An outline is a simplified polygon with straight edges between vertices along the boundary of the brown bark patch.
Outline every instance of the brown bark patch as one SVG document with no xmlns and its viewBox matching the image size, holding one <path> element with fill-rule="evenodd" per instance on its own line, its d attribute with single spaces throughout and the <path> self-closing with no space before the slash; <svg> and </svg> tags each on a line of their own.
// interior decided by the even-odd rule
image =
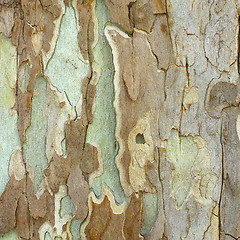
<svg viewBox="0 0 240 240">
<path fill-rule="evenodd" d="M 88 143 L 86 143 L 85 146 L 82 159 L 80 163 L 80 165 L 82 172 L 86 174 L 90 174 L 97 170 L 99 167 L 98 155 L 98 151 L 97 148 Z"/>
<path fill-rule="evenodd" d="M 78 35 L 78 40 L 80 51 L 85 61 L 89 61 L 91 63 L 93 59 L 92 45 L 94 41 L 94 24 L 93 13 L 95 4 L 95 0 L 89 0 L 87 1 L 83 0 L 79 0 L 81 1 L 77 1 L 76 9 L 78 18 L 79 30 L 80 28 Z"/>
<path fill-rule="evenodd" d="M 130 11 L 130 7 L 133 2 L 136 2 L 136 0 L 105 0 L 106 6 L 107 4 L 110 20 L 111 22 L 120 25 L 118 26 L 129 33 L 132 33 L 133 27 L 131 22 L 129 18 Z"/>
<path fill-rule="evenodd" d="M 1 196 L 0 199 L 0 233 L 6 233 L 8 232 L 16 226 L 16 212 L 18 204 L 19 199 L 21 196 L 24 190 L 25 186 L 25 178 L 20 181 L 15 180 L 14 177 L 11 177 L 5 188 L 5 190 Z"/>
<path fill-rule="evenodd" d="M 131 198 L 130 202 L 126 210 L 125 215 L 124 227 L 123 229 L 125 237 L 126 240 L 139 240 L 143 238 L 140 235 L 141 228 L 142 222 L 142 193 L 138 194 L 140 195 L 133 194 Z"/>
<path fill-rule="evenodd" d="M 85 230 L 86 235 L 88 240 L 89 239 L 96 240 L 101 239 L 105 240 L 110 239 L 124 239 L 123 236 L 122 228 L 124 219 L 124 214 L 114 214 L 112 209 L 111 208 L 109 199 L 105 196 L 104 200 L 99 204 L 92 202 L 92 212 L 90 217 L 90 221 Z"/>
</svg>

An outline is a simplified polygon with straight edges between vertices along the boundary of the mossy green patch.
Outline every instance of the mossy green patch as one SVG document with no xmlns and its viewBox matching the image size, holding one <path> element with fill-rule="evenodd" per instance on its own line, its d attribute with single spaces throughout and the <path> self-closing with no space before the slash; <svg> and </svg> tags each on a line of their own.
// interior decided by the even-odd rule
<svg viewBox="0 0 240 240">
<path fill-rule="evenodd" d="M 49 77 L 52 84 L 57 87 L 60 92 L 65 92 L 71 104 L 72 105 L 76 106 L 78 102 L 81 98 L 81 87 L 83 79 L 86 77 L 89 71 L 89 65 L 80 60 L 80 54 L 78 44 L 78 35 L 77 24 L 73 8 L 71 7 L 66 7 L 66 11 L 62 19 L 60 30 L 57 42 L 54 53 L 47 66 L 45 74 Z"/>
<path fill-rule="evenodd" d="M 143 216 L 141 234 L 143 235 L 147 234 L 152 228 L 154 225 L 157 219 L 158 215 L 158 198 L 156 193 L 152 194 L 153 193 L 144 193 L 143 196 Z"/>
<path fill-rule="evenodd" d="M 3 235 L 0 235 L 0 240 L 18 240 L 19 239 L 18 236 L 17 232 L 14 228 L 14 230 L 12 230 L 9 232 Z"/>
<path fill-rule="evenodd" d="M 32 168 L 34 175 L 34 189 L 36 193 L 38 188 L 38 187 L 42 180 L 42 175 L 44 170 L 48 165 L 46 154 L 46 145 L 45 147 L 46 141 L 45 141 L 47 130 L 47 118 L 46 114 L 47 90 L 47 82 L 45 78 L 41 77 L 36 79 L 34 87 L 34 95 L 32 100 L 31 123 L 30 127 L 26 130 L 26 140 L 23 146 L 24 152 L 24 156 L 27 163 L 28 167 Z"/>
<path fill-rule="evenodd" d="M 216 174 L 212 172 L 211 165 L 212 158 L 211 153 L 208 148 L 207 142 L 200 136 L 191 135 L 187 136 L 180 136 L 177 130 L 172 130 L 169 138 L 167 142 L 167 160 L 174 164 L 174 169 L 172 173 L 172 179 L 171 183 L 172 195 L 177 203 L 177 207 L 180 208 L 189 195 L 193 195 L 197 201 L 201 203 L 206 205 L 211 204 L 212 200 L 212 192 L 216 182 L 217 178 Z"/>
<path fill-rule="evenodd" d="M 17 112 L 11 109 L 15 102 L 15 88 L 17 72 L 17 55 L 16 48 L 12 45 L 11 40 L 7 38 L 0 34 L 0 67 L 1 71 L 0 76 L 0 135 L 0 179 L 1 177 L 0 186 L 0 195 L 2 194 L 9 179 L 8 173 L 8 169 L 9 161 L 11 156 L 16 150 L 21 148 L 18 132 L 17 121 L 18 119 Z"/>
<path fill-rule="evenodd" d="M 110 188 L 115 197 L 116 201 L 120 203 L 127 199 L 125 196 L 120 184 L 119 173 L 116 166 L 115 159 L 117 152 L 117 144 L 115 136 L 116 118 L 113 104 L 114 98 L 114 83 L 113 85 L 114 71 L 113 62 L 111 49 L 104 34 L 104 28 L 108 21 L 108 11 L 103 0 L 99 0 L 96 4 L 96 14 L 98 21 L 98 42 L 94 49 L 94 66 L 101 69 L 101 75 L 98 81 L 96 88 L 95 110 L 94 115 L 93 123 L 89 125 L 87 133 L 87 142 L 91 143 L 92 142 L 100 146 L 104 171 L 103 175 L 95 179 L 92 187 L 94 192 L 99 196 L 102 194 L 102 189 L 105 187 Z"/>
</svg>

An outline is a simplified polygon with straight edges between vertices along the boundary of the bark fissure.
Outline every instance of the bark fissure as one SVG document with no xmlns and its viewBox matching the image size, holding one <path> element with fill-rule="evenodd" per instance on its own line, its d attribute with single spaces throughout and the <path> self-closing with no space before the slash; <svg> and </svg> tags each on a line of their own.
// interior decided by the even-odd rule
<svg viewBox="0 0 240 240">
<path fill-rule="evenodd" d="M 223 124 L 222 126 L 222 119 L 221 121 L 220 137 L 221 149 L 221 186 L 219 196 L 219 210 L 218 214 L 219 224 L 218 229 L 219 227 L 219 237 L 218 235 L 219 240 L 221 240 L 222 229 L 221 214 L 221 210 L 222 196 L 224 184 L 224 156 L 223 143 L 223 139 L 222 135 L 223 133 L 222 128 Z"/>
</svg>

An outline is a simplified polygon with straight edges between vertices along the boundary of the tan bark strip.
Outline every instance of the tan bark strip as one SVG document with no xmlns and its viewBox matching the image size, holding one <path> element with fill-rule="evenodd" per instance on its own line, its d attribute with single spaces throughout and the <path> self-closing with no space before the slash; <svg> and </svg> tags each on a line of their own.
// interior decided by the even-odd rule
<svg viewBox="0 0 240 240">
<path fill-rule="evenodd" d="M 76 209 L 75 219 L 83 219 L 87 216 L 88 210 L 87 202 L 90 185 L 89 182 L 90 175 L 99 168 L 98 153 L 97 148 L 89 144 L 86 144 L 86 135 L 88 124 L 92 122 L 93 107 L 95 96 L 95 85 L 90 84 L 93 75 L 92 64 L 92 50 L 94 39 L 94 34 L 93 9 L 95 1 L 88 2 L 90 3 L 77 2 L 78 18 L 80 26 L 79 39 L 79 46 L 81 52 L 86 59 L 90 61 L 91 70 L 88 77 L 84 80 L 82 87 L 82 94 L 83 98 L 82 107 L 82 111 L 80 117 L 75 120 L 72 120 L 65 125 L 67 157 L 55 155 L 52 162 L 51 160 L 50 168 L 46 170 L 46 181 L 51 189 L 55 194 L 59 189 L 59 185 L 67 185 L 68 189 L 68 194 Z M 89 26 L 83 28 L 82 23 L 86 20 L 88 20 Z M 88 45 L 84 45 L 87 41 Z"/>
<path fill-rule="evenodd" d="M 18 204 L 16 211 L 16 229 L 20 237 L 24 238 L 25 239 L 30 239 L 31 234 L 30 223 L 30 216 L 28 208 L 28 200 L 26 196 L 27 195 L 22 194 L 19 199 Z"/>
<path fill-rule="evenodd" d="M 238 134 L 236 126 L 237 119 L 240 113 L 239 108 L 235 107 L 223 109 L 222 116 L 222 124 L 221 141 L 223 149 L 223 164 L 222 169 L 223 173 L 223 182 L 221 195 L 220 208 L 219 212 L 220 216 L 221 225 L 220 226 L 221 239 L 227 239 L 224 233 L 228 233 L 234 236 L 240 236 L 240 227 L 238 219 L 239 219 L 240 206 L 239 201 L 240 193 L 238 185 L 240 180 L 239 175 L 239 171 L 240 167 L 239 163 L 240 145 Z"/>
<path fill-rule="evenodd" d="M 17 100 L 17 108 L 19 116 L 19 132 L 21 141 L 23 142 L 25 138 L 25 132 L 30 123 L 31 101 L 33 90 L 34 82 L 37 76 L 41 75 L 43 72 L 43 55 L 48 54 L 51 50 L 51 43 L 54 37 L 54 32 L 56 27 L 55 20 L 61 16 L 62 9 L 57 0 L 45 1 L 40 2 L 39 0 L 33 1 L 27 1 L 25 0 L 20 3 L 16 3 L 8 6 L 9 10 L 14 9 L 14 22 L 11 35 L 13 42 L 17 47 L 19 58 L 19 66 L 22 66 L 24 63 L 29 62 L 31 67 L 26 70 L 28 73 L 28 79 L 23 80 L 18 73 Z M 26 85 L 27 87 L 25 91 L 20 90 L 21 88 L 22 81 L 26 81 Z"/>
<path fill-rule="evenodd" d="M 106 6 L 107 4 L 109 14 L 110 22 L 130 34 L 132 34 L 134 28 L 148 32 L 151 32 L 152 27 L 155 20 L 155 16 L 158 14 L 166 14 L 166 7 L 165 0 L 105 0 Z M 118 13 L 121 12 L 121 14 Z"/>
<path fill-rule="evenodd" d="M 219 211 L 218 215 L 219 219 L 219 233 L 221 239 L 226 239 L 228 238 L 226 233 L 230 233 L 234 236 L 240 236 L 240 227 L 237 220 L 239 217 L 238 213 L 239 205 L 239 200 L 240 193 L 237 187 L 237 182 L 239 182 L 239 178 L 237 172 L 239 171 L 238 160 L 239 153 L 238 118 L 239 114 L 238 103 L 238 87 L 234 84 L 216 79 L 212 81 L 208 89 L 206 107 L 209 115 L 215 118 L 221 118 L 221 130 L 220 137 L 222 148 L 222 184 L 220 194 L 219 207 Z"/>
<path fill-rule="evenodd" d="M 158 71 L 156 60 L 151 51 L 147 38 L 147 33 L 135 30 L 132 37 L 130 37 L 115 27 L 106 27 L 106 35 L 112 49 L 114 61 L 115 71 L 114 83 L 115 85 L 115 105 L 117 116 L 117 121 L 116 136 L 120 146 L 120 150 L 116 160 L 120 173 L 121 183 L 128 197 L 134 191 L 140 191 L 153 192 L 155 191 L 146 177 L 145 168 L 147 164 L 151 164 L 154 160 L 154 147 L 157 136 L 153 129 L 158 129 L 156 120 L 158 115 L 158 111 L 162 96 L 156 89 L 160 90 L 163 89 L 164 76 L 164 72 Z M 126 64 L 126 57 L 130 57 L 130 66 Z M 138 137 L 143 138 L 138 144 Z"/>
<path fill-rule="evenodd" d="M 173 48 L 170 34 L 170 30 L 168 24 L 167 17 L 164 13 L 164 15 L 161 15 L 157 16 L 155 21 L 151 32 L 148 36 L 148 40 L 151 47 L 151 49 L 154 55 L 157 58 L 158 68 L 162 70 L 167 71 L 170 65 L 175 63 L 174 62 Z"/>
<path fill-rule="evenodd" d="M 125 212 L 125 218 L 124 223 L 123 230 L 125 237 L 126 240 L 139 240 L 144 238 L 141 236 L 140 235 L 141 228 L 142 214 L 142 193 L 137 194 L 132 194 L 130 202 Z"/>
<path fill-rule="evenodd" d="M 97 159 L 98 159 L 98 151 L 96 147 L 88 143 L 86 143 L 85 146 L 82 159 L 81 158 L 80 164 L 81 170 L 82 170 L 84 174 L 90 174 L 96 171 L 99 167 L 99 163 Z"/>
<path fill-rule="evenodd" d="M 152 240 L 153 239 L 157 236 L 157 237 L 164 236 L 166 226 L 165 225 L 166 214 L 165 209 L 164 195 L 163 192 L 164 192 L 162 180 L 160 175 L 160 171 L 162 174 L 164 171 L 163 161 L 158 160 L 161 159 L 165 158 L 166 154 L 166 149 L 164 148 L 160 148 L 156 147 L 154 153 L 154 158 L 157 160 L 150 166 L 148 166 L 147 171 L 147 175 L 152 185 L 156 186 L 157 193 L 158 199 L 158 207 L 157 218 L 155 223 L 150 232 L 145 235 L 144 234 L 144 239 L 148 240 Z M 143 214 L 145 210 L 144 206 L 143 205 Z"/>
<path fill-rule="evenodd" d="M 166 13 L 166 0 L 152 0 L 150 1 L 152 6 L 153 12 L 155 14 L 162 14 Z"/>
<path fill-rule="evenodd" d="M 137 1 L 135 0 L 105 0 L 106 6 L 107 4 L 109 14 L 110 22 L 118 25 L 124 30 L 128 32 L 128 33 L 132 33 L 133 29 L 133 26 L 131 21 L 129 18 L 130 12 L 129 12 L 131 4 Z M 121 13 L 121 14 L 118 13 L 122 12 Z"/>
<path fill-rule="evenodd" d="M 148 33 L 151 32 L 156 15 L 154 13 L 153 7 L 155 7 L 155 12 L 157 7 L 158 6 L 154 6 L 154 1 L 144 0 L 137 0 L 137 1 L 133 3 L 131 8 L 130 10 L 131 14 L 131 18 L 132 24 L 135 28 L 148 32 Z"/>
<path fill-rule="evenodd" d="M 76 10 L 78 20 L 79 30 L 78 39 L 80 51 L 82 55 L 84 61 L 86 61 L 90 63 L 91 64 L 93 60 L 93 49 L 92 51 L 93 45 L 95 40 L 94 33 L 96 26 L 94 22 L 94 12 L 95 4 L 96 0 L 92 0 L 84 1 L 86 0 L 81 0 L 79 1 L 74 1 L 73 3 Z"/>
</svg>

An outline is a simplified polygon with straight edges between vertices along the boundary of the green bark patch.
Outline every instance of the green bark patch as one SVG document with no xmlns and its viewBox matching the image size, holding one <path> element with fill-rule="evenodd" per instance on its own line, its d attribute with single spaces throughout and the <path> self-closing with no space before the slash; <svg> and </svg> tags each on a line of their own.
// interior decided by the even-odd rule
<svg viewBox="0 0 240 240">
<path fill-rule="evenodd" d="M 38 187 L 42 180 L 42 175 L 44 170 L 48 165 L 46 154 L 46 145 L 45 139 L 47 131 L 47 118 L 45 110 L 46 110 L 47 94 L 47 82 L 45 78 L 38 78 L 35 83 L 34 90 L 34 95 L 32 101 L 31 123 L 30 127 L 26 130 L 26 141 L 23 146 L 24 150 L 24 156 L 27 163 L 27 167 L 30 172 L 30 177 L 33 172 L 34 182 L 34 190 L 36 194 Z"/>
<path fill-rule="evenodd" d="M 96 14 L 98 21 L 98 42 L 94 50 L 94 68 L 102 70 L 96 88 L 95 110 L 94 114 L 93 123 L 89 125 L 87 133 L 87 142 L 91 143 L 92 142 L 98 144 L 101 150 L 101 156 L 103 163 L 103 175 L 95 179 L 92 187 L 94 192 L 99 196 L 102 194 L 102 189 L 107 186 L 114 194 L 117 202 L 122 202 L 127 199 L 124 195 L 122 188 L 120 184 L 119 175 L 115 162 L 115 157 L 118 151 L 115 135 L 116 120 L 114 106 L 113 107 L 114 95 L 114 87 L 113 83 L 114 71 L 111 49 L 104 34 L 104 30 L 105 26 L 108 21 L 107 9 L 103 1 L 101 0 L 96 2 Z"/>
<path fill-rule="evenodd" d="M 171 185 L 172 196 L 176 201 L 178 209 L 180 208 L 190 195 L 194 196 L 195 200 L 205 205 L 211 204 L 212 200 L 212 192 L 216 182 L 217 178 L 216 174 L 212 171 L 211 166 L 212 157 L 210 152 L 207 146 L 207 142 L 200 136 L 180 136 L 177 130 L 172 130 L 170 138 L 168 139 L 166 148 L 167 152 L 167 159 L 173 164 L 174 168 L 172 172 L 172 176 Z"/>
<path fill-rule="evenodd" d="M 57 42 L 54 53 L 48 65 L 45 73 L 50 79 L 52 84 L 57 87 L 60 92 L 65 92 L 71 104 L 72 105 L 76 106 L 78 102 L 81 98 L 81 89 L 82 81 L 87 75 L 89 71 L 89 66 L 83 62 L 80 58 L 80 53 L 78 45 L 78 33 L 76 19 L 74 13 L 73 7 L 66 7 L 66 12 L 62 19 L 61 25 Z"/>
<path fill-rule="evenodd" d="M 16 151 L 14 150 L 20 149 L 20 143 L 18 135 L 17 121 L 18 117 L 16 111 L 12 109 L 15 103 L 15 87 L 17 72 L 17 59 L 16 48 L 12 44 L 10 39 L 6 38 L 0 33 L 0 67 L 1 71 L 0 88 L 0 164 L 0 175 L 1 179 L 0 184 L 0 195 L 3 193 L 5 186 L 9 179 L 8 172 L 8 168 L 9 162 L 11 155 Z"/>
</svg>

